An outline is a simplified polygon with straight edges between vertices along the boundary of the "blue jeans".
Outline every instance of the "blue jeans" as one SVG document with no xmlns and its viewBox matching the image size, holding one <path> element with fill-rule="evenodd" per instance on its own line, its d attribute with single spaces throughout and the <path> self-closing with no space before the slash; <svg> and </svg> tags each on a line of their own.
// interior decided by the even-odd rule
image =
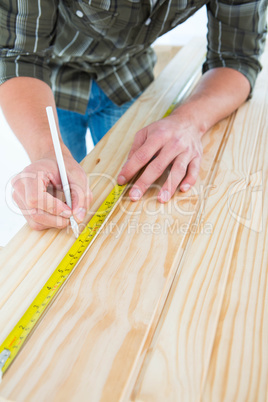
<svg viewBox="0 0 268 402">
<path fill-rule="evenodd" d="M 86 136 L 87 128 L 89 128 L 94 145 L 101 139 L 134 102 L 136 98 L 119 107 L 109 99 L 93 79 L 90 96 L 85 115 L 78 113 L 57 108 L 57 110 L 61 135 L 64 142 L 71 152 L 74 158 L 79 162 L 87 155 L 86 145 Z"/>
</svg>

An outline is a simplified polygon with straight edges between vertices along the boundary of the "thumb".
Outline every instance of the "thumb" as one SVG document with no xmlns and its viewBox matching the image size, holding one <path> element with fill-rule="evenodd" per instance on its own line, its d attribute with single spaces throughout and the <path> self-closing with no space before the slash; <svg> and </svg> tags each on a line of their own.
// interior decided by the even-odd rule
<svg viewBox="0 0 268 402">
<path fill-rule="evenodd" d="M 72 201 L 72 205 L 73 215 L 77 222 L 82 222 L 86 214 L 92 200 L 92 194 L 89 187 L 88 179 L 84 171 L 78 175 L 75 175 L 75 181 L 73 176 L 70 182 L 70 186 Z"/>
</svg>

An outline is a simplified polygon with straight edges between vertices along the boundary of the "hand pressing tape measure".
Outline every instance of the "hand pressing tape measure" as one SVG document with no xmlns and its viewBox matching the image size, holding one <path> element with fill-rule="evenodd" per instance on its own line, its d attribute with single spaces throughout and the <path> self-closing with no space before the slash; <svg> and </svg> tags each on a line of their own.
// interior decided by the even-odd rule
<svg viewBox="0 0 268 402">
<path fill-rule="evenodd" d="M 0 383 L 2 376 L 6 371 L 17 355 L 39 320 L 43 314 L 71 274 L 95 237 L 107 220 L 116 204 L 127 188 L 127 185 L 116 185 L 87 225 L 53 273 L 38 294 L 22 317 L 9 334 L 0 347 Z M 163 117 L 168 116 L 175 108 L 180 99 L 185 95 L 193 81 L 193 79 L 175 99 Z"/>
</svg>

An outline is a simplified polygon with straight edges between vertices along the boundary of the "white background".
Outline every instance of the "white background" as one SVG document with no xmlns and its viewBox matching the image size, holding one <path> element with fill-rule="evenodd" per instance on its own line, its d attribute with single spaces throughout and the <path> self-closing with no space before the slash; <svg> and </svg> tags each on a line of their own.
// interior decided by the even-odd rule
<svg viewBox="0 0 268 402">
<path fill-rule="evenodd" d="M 0 159 L 0 242 L 0 246 L 5 246 L 21 227 L 25 222 L 25 220 L 12 200 L 11 193 L 10 179 L 30 163 L 28 156 L 12 132 L 0 109 L 0 124 L 1 136 Z M 176 45 L 181 46 L 186 44 L 195 36 L 200 36 L 204 38 L 206 35 L 206 28 L 207 20 L 205 7 L 204 7 L 187 21 L 167 34 L 158 39 L 156 43 L 162 45 Z M 90 140 L 89 145 L 90 148 Z"/>
</svg>

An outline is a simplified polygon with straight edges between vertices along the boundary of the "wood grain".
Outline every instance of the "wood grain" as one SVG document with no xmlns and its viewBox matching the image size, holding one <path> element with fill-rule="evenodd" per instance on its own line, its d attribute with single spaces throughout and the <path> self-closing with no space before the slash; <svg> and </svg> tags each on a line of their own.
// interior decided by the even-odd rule
<svg viewBox="0 0 268 402">
<path fill-rule="evenodd" d="M 268 371 L 268 277 L 268 239 L 267 235 L 268 219 L 267 201 L 268 197 L 268 163 L 266 155 L 268 147 L 268 123 L 267 119 L 268 111 L 267 91 L 263 100 L 263 112 L 260 122 L 258 141 L 252 166 L 244 191 L 245 195 L 245 202 L 241 215 L 236 217 L 240 223 L 238 231 L 229 274 L 210 361 L 208 373 L 201 399 L 205 401 L 267 401 Z M 268 68 L 264 73 L 263 80 L 259 80 L 256 97 L 260 99 L 263 92 L 261 85 L 266 85 Z"/>
<path fill-rule="evenodd" d="M 119 236 L 115 235 L 110 227 L 99 236 L 88 253 L 71 278 L 68 284 L 56 300 L 22 352 L 8 372 L 0 388 L 3 395 L 18 400 L 45 400 L 47 396 L 45 389 L 49 389 L 55 399 L 82 400 L 104 400 L 118 400 L 128 389 L 128 385 L 137 365 L 142 359 L 141 352 L 149 330 L 164 301 L 174 274 L 187 232 L 171 232 L 165 233 L 163 229 L 166 221 L 172 227 L 179 221 L 180 225 L 191 222 L 193 214 L 187 214 L 183 211 L 186 207 L 192 211 L 198 203 L 198 196 L 183 197 L 178 193 L 171 204 L 162 207 L 156 201 L 157 188 L 152 187 L 143 200 L 139 203 L 131 203 L 128 198 L 124 199 L 112 216 L 110 223 L 123 229 Z M 127 145 L 118 160 L 111 158 L 111 150 L 117 148 L 109 135 L 105 140 L 105 149 L 102 143 L 98 148 L 100 162 L 96 166 L 95 159 L 96 153 L 84 162 L 90 172 L 90 164 L 100 172 L 105 172 L 105 165 L 110 156 L 109 169 L 116 174 L 125 157 Z M 204 159 L 203 178 L 203 186 L 208 178 L 223 136 L 228 127 L 228 121 L 224 121 L 212 130 L 204 140 L 205 148 L 209 150 L 210 156 Z M 53 266 L 60 260 L 66 237 L 59 235 L 38 261 L 38 268 L 46 269 L 53 255 Z M 158 104 L 160 116 L 175 96 L 174 81 Z M 122 133 L 119 140 L 124 143 L 125 135 L 129 128 L 129 119 L 124 123 L 118 124 L 113 133 Z M 7 301 L 1 311 L 10 310 L 9 301 L 15 305 L 14 298 L 18 299 L 18 294 Z M 38 276 L 33 268 L 28 276 L 35 285 Z M 102 180 L 95 180 L 95 191 L 104 188 Z M 161 232 L 155 235 L 150 228 L 156 228 L 156 223 Z M 111 148 L 108 156 L 106 147 L 110 144 Z M 146 109 L 147 102 L 142 105 L 142 110 Z M 154 107 L 150 116 L 157 112 Z M 146 213 L 145 208 L 150 208 L 150 213 Z M 57 256 L 55 250 L 61 250 Z"/>
<path fill-rule="evenodd" d="M 179 269 L 160 319 L 131 399 L 138 401 L 265 401 L 267 389 L 267 313 L 267 259 L 265 244 L 267 240 L 267 232 L 259 233 L 242 225 L 239 217 L 248 212 L 250 201 L 246 190 L 249 174 L 254 173 L 255 185 L 260 184 L 260 174 L 255 172 L 266 171 L 264 160 L 267 148 L 267 123 L 268 87 L 267 78 L 268 66 L 267 53 L 264 61 L 265 67 L 258 80 L 253 99 L 241 107 L 236 115 L 227 142 L 214 173 L 213 188 L 209 192 L 199 222 L 211 223 L 213 230 L 211 234 L 201 233 L 194 234 L 180 263 Z M 260 227 L 260 220 L 265 218 L 267 223 L 267 210 L 265 216 L 257 209 L 253 221 L 255 229 Z"/>
<path fill-rule="evenodd" d="M 263 71 L 258 79 L 253 98 L 232 115 L 212 128 L 203 138 L 204 154 L 199 180 L 192 192 L 185 195 L 178 192 L 167 205 L 160 205 L 155 198 L 165 177 L 160 178 L 139 203 L 132 203 L 127 195 L 121 200 L 107 223 L 5 376 L 0 387 L 1 397 L 18 402 L 25 401 L 144 401 L 264 401 L 267 394 L 267 291 L 267 210 L 261 214 L 259 202 L 267 198 L 267 165 L 265 152 L 267 148 L 268 56 L 266 51 Z M 115 184 L 115 179 L 125 159 L 137 130 L 162 116 L 173 100 L 200 67 L 204 53 L 203 42 L 196 41 L 180 51 L 156 80 L 82 163 L 89 176 L 94 196 L 94 202 L 86 220 L 94 213 Z M 12 328 L 73 242 L 72 232 L 52 230 L 39 234 L 25 227 L 0 254 L 0 260 L 8 271 L 0 270 L 0 343 Z M 258 196 L 263 189 L 263 198 Z"/>
<path fill-rule="evenodd" d="M 182 49 L 181 54 L 174 58 L 162 74 L 144 93 L 140 98 L 127 112 L 124 116 L 92 151 L 89 157 L 82 162 L 82 166 L 89 175 L 91 188 L 94 195 L 94 202 L 85 222 L 89 220 L 111 190 L 115 183 L 115 178 L 124 162 L 133 141 L 134 136 L 137 130 L 162 116 L 173 100 L 196 71 L 200 69 L 201 63 L 204 57 L 205 49 L 204 42 L 198 40 L 193 42 L 186 48 Z M 15 324 L 39 291 L 46 280 L 54 270 L 57 264 L 73 243 L 72 232 L 52 230 L 41 232 L 32 231 L 26 224 L 1 253 L 1 266 L 6 268 L 0 270 L 0 281 L 1 305 L 0 328 L 4 328 L 0 335 L 0 343 Z M 18 293 L 20 299 L 27 295 L 25 302 L 18 307 L 16 301 Z M 189 62 L 193 53 L 196 57 L 194 61 L 189 68 Z M 28 283 L 32 283 L 31 291 L 28 293 Z M 5 301 L 9 301 L 8 306 L 4 307 Z M 7 316 L 3 313 L 4 308 L 7 312 Z M 180 60 L 180 68 L 177 67 Z M 6 321 L 9 315 L 8 324 Z"/>
<path fill-rule="evenodd" d="M 18 400 L 46 400 L 48 389 L 58 401 L 62 398 L 85 400 L 111 397 L 110 392 L 112 387 L 115 401 L 127 386 L 129 377 L 135 364 L 163 290 L 172 277 L 172 257 L 180 255 L 180 245 L 186 234 L 178 235 L 178 243 L 175 236 L 169 235 L 171 243 L 160 233 L 159 237 L 137 231 L 135 226 L 133 234 L 128 226 L 129 216 L 139 217 L 134 224 L 154 224 L 159 219 L 161 224 L 166 217 L 172 221 L 178 213 L 175 202 L 163 208 L 161 218 L 157 215 L 159 206 L 155 199 L 156 189 L 152 188 L 142 202 L 134 204 L 127 199 L 122 202 L 111 222 L 120 224 L 123 230 L 119 238 L 109 228 L 96 240 L 86 258 L 82 262 L 22 352 L 6 375 L 0 387 L 1 395 Z M 180 53 L 180 69 L 176 57 L 159 78 L 98 145 L 83 163 L 85 170 L 91 173 L 91 182 L 95 199 L 92 209 L 96 209 L 114 185 L 104 174 L 109 174 L 112 178 L 116 177 L 131 145 L 135 132 L 141 127 L 162 116 L 177 94 L 200 66 L 204 53 L 204 48 L 200 47 L 200 43 L 196 42 Z M 73 241 L 72 236 L 62 230 L 51 243 L 44 248 L 44 252 L 26 273 L 18 266 L 18 262 L 27 251 L 31 249 L 32 243 L 25 244 L 21 254 L 17 253 L 17 264 L 9 266 L 10 282 L 15 281 L 14 291 L 10 295 L 10 287 L 1 282 L 1 290 L 6 297 L 6 302 L 2 305 L 0 318 L 1 340 L 8 333 L 67 251 Z M 210 133 L 204 145 L 211 149 L 211 155 L 216 155 L 223 133 L 219 128 L 214 130 L 217 140 Z M 14 253 L 14 248 L 19 240 L 18 235 L 11 244 L 4 249 L 6 259 Z M 196 196 L 186 200 L 179 201 L 192 209 L 197 201 Z M 152 209 L 149 219 L 142 209 L 148 200 Z M 161 259 L 155 253 L 164 243 L 167 250 Z M 121 359 L 125 362 L 125 370 L 119 374 L 118 369 Z M 149 284 L 152 285 L 152 294 L 144 296 Z M 189 68 L 189 61 L 194 53 L 196 58 Z M 123 208 L 127 207 L 130 215 L 124 212 Z M 129 357 L 125 359 L 125 349 Z M 143 247 L 146 253 L 140 253 Z M 192 218 L 187 215 L 187 221 Z"/>
</svg>

